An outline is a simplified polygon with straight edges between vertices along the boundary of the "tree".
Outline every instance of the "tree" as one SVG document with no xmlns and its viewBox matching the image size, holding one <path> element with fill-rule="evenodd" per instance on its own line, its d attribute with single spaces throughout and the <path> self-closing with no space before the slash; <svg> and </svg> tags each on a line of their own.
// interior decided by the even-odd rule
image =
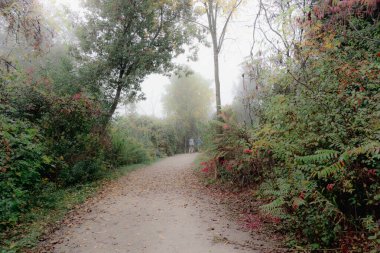
<svg viewBox="0 0 380 253">
<path fill-rule="evenodd" d="M 269 68 L 266 64 L 268 63 L 262 59 L 256 59 L 255 61 L 251 61 L 248 63 L 242 66 L 241 72 L 242 74 L 237 84 L 234 88 L 235 96 L 232 105 L 233 110 L 234 108 L 236 120 L 240 123 L 244 123 L 244 125 L 252 127 L 258 124 L 260 119 L 261 107 L 263 97 L 267 92 L 270 87 L 268 78 L 267 78 L 270 73 Z"/>
<path fill-rule="evenodd" d="M 164 109 L 169 119 L 172 119 L 177 128 L 178 137 L 185 141 L 185 147 L 186 145 L 186 140 L 190 137 L 198 134 L 198 128 L 201 123 L 206 121 L 210 117 L 212 98 L 212 91 L 210 87 L 209 82 L 204 79 L 198 74 L 183 75 L 182 77 L 176 77 L 172 78 L 170 83 L 167 87 L 165 95 L 163 97 L 163 101 Z"/>
<path fill-rule="evenodd" d="M 5 26 L 9 33 L 17 37 L 20 34 L 32 42 L 33 42 L 36 47 L 41 43 L 43 33 L 42 30 L 41 17 L 39 14 L 40 8 L 39 4 L 35 1 L 8 0 L 0 2 L 0 15 L 3 19 L 0 24 L 0 25 Z"/>
<path fill-rule="evenodd" d="M 47 42 L 47 38 L 53 34 L 47 26 L 46 27 L 45 21 L 42 17 L 40 4 L 36 1 L 8 0 L 0 1 L 0 42 L 3 44 L 0 50 L 0 61 L 1 65 L 5 66 L 6 71 L 8 72 L 12 69 L 17 69 L 10 56 L 13 54 L 13 50 L 3 46 L 10 43 L 12 47 L 17 44 L 22 43 L 33 48 L 28 48 L 29 51 L 41 51 L 42 49 L 43 42 Z"/>
<path fill-rule="evenodd" d="M 86 4 L 87 12 L 86 18 L 81 27 L 79 35 L 81 42 L 82 55 L 87 58 L 92 70 L 92 79 L 95 75 L 99 87 L 105 91 L 109 106 L 105 125 L 109 122 L 123 96 L 130 101 L 144 99 L 140 85 L 141 81 L 149 74 L 167 72 L 173 69 L 174 65 L 171 61 L 174 57 L 184 52 L 184 45 L 191 42 L 198 33 L 195 25 L 184 20 L 190 20 L 193 14 L 190 0 L 180 1 L 164 0 L 160 1 L 150 0 L 141 1 L 135 0 L 87 0 Z"/>
<path fill-rule="evenodd" d="M 216 103 L 217 115 L 220 115 L 221 111 L 220 79 L 219 74 L 219 55 L 221 51 L 227 30 L 227 28 L 231 20 L 233 15 L 243 0 L 222 1 L 220 0 L 199 0 L 200 4 L 200 13 L 206 13 L 208 25 L 201 25 L 207 29 L 211 36 L 214 60 L 214 75 L 215 81 Z M 224 17 L 223 21 L 219 21 L 217 20 L 222 17 Z M 221 24 L 222 30 L 219 30 L 219 24 Z"/>
</svg>

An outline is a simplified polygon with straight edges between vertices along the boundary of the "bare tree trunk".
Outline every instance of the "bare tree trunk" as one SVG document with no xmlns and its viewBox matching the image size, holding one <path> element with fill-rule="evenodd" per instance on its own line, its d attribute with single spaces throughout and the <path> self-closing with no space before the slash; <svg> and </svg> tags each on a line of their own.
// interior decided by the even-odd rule
<svg viewBox="0 0 380 253">
<path fill-rule="evenodd" d="M 216 102 L 217 116 L 219 116 L 221 112 L 221 103 L 220 86 L 219 67 L 219 54 L 218 50 L 216 34 L 214 34 L 212 35 L 213 45 L 214 63 L 214 72 L 215 84 L 216 98 Z"/>
<path fill-rule="evenodd" d="M 207 2 L 203 2 L 206 11 L 208 22 L 208 29 L 211 35 L 212 39 L 213 52 L 214 60 L 214 74 L 215 80 L 216 102 L 217 116 L 220 117 L 221 113 L 221 98 L 220 89 L 219 64 L 219 54 L 221 50 L 225 37 L 228 25 L 231 20 L 233 14 L 237 8 L 242 2 L 242 0 L 237 0 L 234 4 L 229 11 L 227 11 L 226 19 L 222 25 L 222 30 L 218 36 L 218 17 L 222 11 L 223 7 L 221 7 L 220 2 L 216 0 L 208 0 Z"/>
<path fill-rule="evenodd" d="M 217 4 L 215 7 L 213 1 L 214 0 L 209 0 L 208 5 L 209 6 L 205 5 L 205 6 L 207 10 L 207 14 L 209 26 L 209 30 L 211 35 L 212 41 L 214 65 L 214 74 L 215 84 L 216 100 L 216 104 L 217 116 L 219 117 L 221 113 L 221 104 L 220 87 L 219 66 L 219 52 L 220 52 L 217 31 L 217 17 L 218 9 Z"/>
</svg>

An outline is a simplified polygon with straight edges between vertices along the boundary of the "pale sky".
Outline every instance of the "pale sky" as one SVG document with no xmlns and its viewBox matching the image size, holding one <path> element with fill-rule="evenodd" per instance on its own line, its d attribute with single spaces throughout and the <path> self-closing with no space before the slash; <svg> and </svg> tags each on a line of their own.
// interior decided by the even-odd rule
<svg viewBox="0 0 380 253">
<path fill-rule="evenodd" d="M 223 105 L 231 103 L 235 94 L 234 87 L 238 82 L 241 77 L 241 64 L 249 54 L 252 40 L 252 23 L 256 12 L 254 7 L 253 0 L 248 0 L 246 4 L 240 7 L 239 15 L 230 24 L 222 51 L 220 55 L 220 69 L 221 91 L 221 97 Z M 148 76 L 142 84 L 142 89 L 146 96 L 147 100 L 141 102 L 137 105 L 138 113 L 160 117 L 164 116 L 162 109 L 161 99 L 165 91 L 165 87 L 169 82 L 169 78 L 164 76 L 155 74 Z M 199 45 L 198 61 L 194 62 L 187 62 L 186 57 L 182 56 L 175 60 L 176 63 L 185 64 L 189 66 L 196 72 L 202 75 L 205 79 L 210 80 L 214 87 L 214 73 L 212 48 L 208 48 L 202 45 Z M 44 3 L 48 2 L 56 4 L 61 3 L 69 7 L 73 10 L 78 12 L 80 0 L 42 0 Z M 122 115 L 125 111 L 121 105 L 118 111 Z"/>
<path fill-rule="evenodd" d="M 223 105 L 230 104 L 235 96 L 234 87 L 241 78 L 241 64 L 249 54 L 252 40 L 252 28 L 253 18 L 255 14 L 252 1 L 249 1 L 246 5 L 242 7 L 241 13 L 236 17 L 234 22 L 230 24 L 227 35 L 227 39 L 224 44 L 220 58 L 221 99 Z M 139 103 L 138 107 L 138 111 L 143 114 L 151 115 L 160 117 L 164 115 L 162 109 L 161 98 L 165 91 L 165 87 L 169 82 L 169 78 L 158 75 L 152 75 L 147 77 L 142 86 L 144 93 L 146 94 L 147 100 Z M 184 56 L 178 58 L 175 62 L 188 65 L 196 72 L 202 75 L 206 79 L 211 81 L 214 88 L 214 69 L 212 49 L 201 45 L 200 48 L 197 62 L 187 62 Z"/>
</svg>

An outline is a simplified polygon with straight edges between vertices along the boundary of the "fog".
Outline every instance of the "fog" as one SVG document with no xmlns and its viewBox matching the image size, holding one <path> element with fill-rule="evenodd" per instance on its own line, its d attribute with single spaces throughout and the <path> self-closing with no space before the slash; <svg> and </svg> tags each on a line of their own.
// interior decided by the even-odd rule
<svg viewBox="0 0 380 253">
<path fill-rule="evenodd" d="M 249 54 L 252 40 L 252 26 L 254 17 L 256 13 L 253 0 L 248 0 L 240 9 L 238 13 L 231 22 L 227 32 L 226 39 L 220 55 L 220 72 L 222 105 L 230 104 L 235 94 L 234 87 L 238 82 L 241 77 L 241 64 Z M 146 96 L 146 100 L 138 103 L 137 108 L 138 113 L 148 115 L 159 117 L 163 117 L 164 113 L 162 107 L 162 97 L 165 91 L 165 87 L 169 82 L 169 77 L 162 75 L 154 74 L 147 77 L 142 84 L 142 90 Z M 186 65 L 214 84 L 214 73 L 212 48 L 199 44 L 198 60 L 194 62 L 189 62 L 184 54 L 175 60 L 176 63 Z M 59 1 L 53 0 L 41 0 L 45 5 L 54 6 L 61 8 L 63 4 L 75 12 L 80 12 L 80 0 L 63 0 Z M 120 116 L 127 112 L 124 105 L 120 105 L 117 111 Z"/>
</svg>

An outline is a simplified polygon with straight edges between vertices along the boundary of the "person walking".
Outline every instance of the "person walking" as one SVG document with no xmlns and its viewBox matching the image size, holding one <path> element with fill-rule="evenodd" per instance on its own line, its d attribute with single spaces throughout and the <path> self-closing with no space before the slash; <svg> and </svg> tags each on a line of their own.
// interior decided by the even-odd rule
<svg viewBox="0 0 380 253">
<path fill-rule="evenodd" d="M 189 140 L 189 153 L 193 153 L 194 151 L 194 146 L 195 142 L 194 144 L 194 140 L 195 139 L 191 138 Z"/>
<path fill-rule="evenodd" d="M 195 144 L 196 148 L 196 152 L 200 152 L 200 148 L 202 144 L 202 141 L 200 137 L 198 137 L 195 142 L 197 142 Z"/>
</svg>

